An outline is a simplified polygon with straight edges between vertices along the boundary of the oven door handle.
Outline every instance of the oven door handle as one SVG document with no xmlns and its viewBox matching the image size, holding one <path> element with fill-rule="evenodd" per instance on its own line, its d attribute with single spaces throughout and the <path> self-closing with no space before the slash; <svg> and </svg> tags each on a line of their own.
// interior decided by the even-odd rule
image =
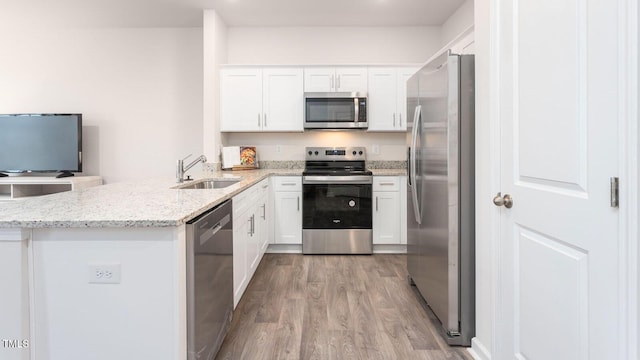
<svg viewBox="0 0 640 360">
<path fill-rule="evenodd" d="M 352 176 L 303 176 L 303 184 L 372 184 L 373 180 L 372 176 L 364 175 L 362 176 L 356 175 Z"/>
</svg>

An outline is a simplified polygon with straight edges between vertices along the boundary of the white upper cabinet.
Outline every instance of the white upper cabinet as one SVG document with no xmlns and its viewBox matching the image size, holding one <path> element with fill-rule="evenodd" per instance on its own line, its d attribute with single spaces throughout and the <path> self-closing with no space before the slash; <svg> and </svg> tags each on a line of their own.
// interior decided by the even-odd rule
<svg viewBox="0 0 640 360">
<path fill-rule="evenodd" d="M 303 131 L 303 72 L 301 68 L 228 68 L 221 70 L 221 131 L 231 132 L 292 131 Z"/>
<path fill-rule="evenodd" d="M 367 68 L 363 67 L 306 67 L 304 70 L 304 92 L 367 92 Z"/>
<path fill-rule="evenodd" d="M 262 70 L 257 68 L 243 68 L 241 69 L 221 69 L 221 76 L 220 92 L 221 100 L 221 131 L 260 131 L 261 127 L 262 101 Z"/>
<path fill-rule="evenodd" d="M 303 131 L 303 71 L 299 68 L 292 69 L 292 68 L 263 69 L 263 108 L 262 131 Z"/>
<path fill-rule="evenodd" d="M 334 91 L 335 85 L 335 68 L 304 68 L 304 92 L 329 92 Z"/>
<path fill-rule="evenodd" d="M 406 80 L 417 71 L 417 67 L 370 67 L 368 71 L 368 120 L 369 124 L 368 131 L 406 131 Z"/>
</svg>

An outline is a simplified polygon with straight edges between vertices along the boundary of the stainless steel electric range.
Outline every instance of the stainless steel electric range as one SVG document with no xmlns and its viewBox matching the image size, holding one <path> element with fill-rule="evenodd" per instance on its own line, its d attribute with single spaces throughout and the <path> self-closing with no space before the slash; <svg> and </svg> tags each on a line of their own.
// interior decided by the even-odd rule
<svg viewBox="0 0 640 360">
<path fill-rule="evenodd" d="M 307 147 L 305 167 L 303 174 L 303 254 L 372 254 L 372 185 L 373 179 L 371 171 L 367 171 L 365 165 L 365 147 Z"/>
</svg>

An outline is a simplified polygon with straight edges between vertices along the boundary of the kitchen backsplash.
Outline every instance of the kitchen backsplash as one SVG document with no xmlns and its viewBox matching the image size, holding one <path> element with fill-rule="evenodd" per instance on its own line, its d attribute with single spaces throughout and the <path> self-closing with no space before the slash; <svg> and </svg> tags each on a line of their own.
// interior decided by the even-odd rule
<svg viewBox="0 0 640 360">
<path fill-rule="evenodd" d="M 406 160 L 406 133 L 376 133 L 353 131 L 310 131 L 302 133 L 226 133 L 223 140 L 224 146 L 238 146 L 247 145 L 256 147 L 259 162 L 268 161 L 305 161 L 305 147 L 350 146 L 366 146 L 366 157 L 368 161 L 398 161 L 402 162 Z"/>
<path fill-rule="evenodd" d="M 259 168 L 268 169 L 304 169 L 305 165 L 305 161 L 278 161 L 267 160 L 258 162 Z M 369 169 L 406 169 L 407 166 L 406 161 L 366 161 L 366 167 Z M 221 163 L 205 163 L 203 166 L 203 174 L 210 174 L 215 172 L 221 170 Z"/>
</svg>

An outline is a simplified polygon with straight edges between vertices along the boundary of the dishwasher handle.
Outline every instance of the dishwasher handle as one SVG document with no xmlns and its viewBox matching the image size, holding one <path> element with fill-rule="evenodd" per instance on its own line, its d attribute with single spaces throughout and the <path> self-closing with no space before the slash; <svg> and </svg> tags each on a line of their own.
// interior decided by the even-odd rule
<svg viewBox="0 0 640 360">
<path fill-rule="evenodd" d="M 209 240 L 214 237 L 214 235 L 222 229 L 222 227 L 221 223 L 217 223 L 214 227 L 207 230 L 203 233 L 200 236 L 199 240 L 199 244 L 202 245 L 206 243 Z"/>
</svg>

